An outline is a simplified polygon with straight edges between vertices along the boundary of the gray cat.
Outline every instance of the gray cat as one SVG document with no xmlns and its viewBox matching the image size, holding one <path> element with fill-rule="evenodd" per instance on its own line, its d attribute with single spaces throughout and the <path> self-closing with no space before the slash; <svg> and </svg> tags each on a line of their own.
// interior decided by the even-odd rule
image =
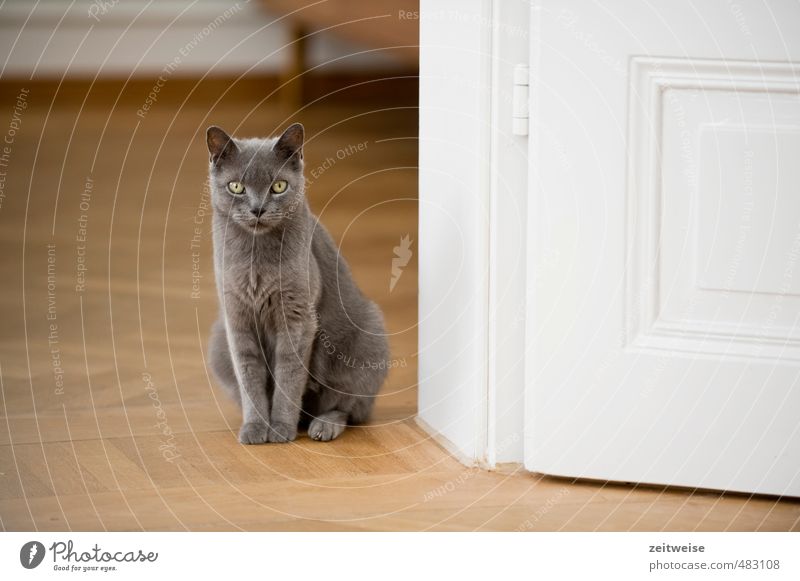
<svg viewBox="0 0 800 581">
<path fill-rule="evenodd" d="M 207 130 L 213 211 L 213 238 L 216 281 L 221 307 L 220 316 L 212 328 L 209 347 L 210 367 L 225 390 L 242 406 L 243 420 L 238 439 L 245 444 L 293 441 L 300 427 L 307 425 L 310 438 L 326 442 L 340 436 L 347 424 L 367 421 L 386 374 L 389 354 L 381 311 L 356 287 L 347 264 L 329 234 L 309 208 L 304 194 L 303 151 L 304 130 L 301 124 L 293 124 L 277 139 L 238 139 L 213 126 Z"/>
</svg>

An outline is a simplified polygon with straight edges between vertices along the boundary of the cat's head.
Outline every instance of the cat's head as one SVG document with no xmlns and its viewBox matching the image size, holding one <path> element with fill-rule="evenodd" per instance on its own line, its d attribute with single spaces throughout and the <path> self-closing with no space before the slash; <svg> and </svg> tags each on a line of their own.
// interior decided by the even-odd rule
<svg viewBox="0 0 800 581">
<path fill-rule="evenodd" d="M 280 137 L 264 139 L 245 139 L 233 138 L 216 125 L 207 129 L 207 144 L 210 156 L 209 175 L 212 193 L 212 203 L 215 210 L 230 221 L 251 233 L 260 234 L 265 233 L 293 215 L 304 202 L 303 152 L 304 130 L 302 124 L 296 123 L 287 128 Z"/>
</svg>

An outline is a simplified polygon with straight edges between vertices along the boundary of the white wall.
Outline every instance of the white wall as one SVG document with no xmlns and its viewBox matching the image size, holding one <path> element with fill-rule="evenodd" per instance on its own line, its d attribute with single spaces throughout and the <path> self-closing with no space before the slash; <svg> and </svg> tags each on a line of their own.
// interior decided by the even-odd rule
<svg viewBox="0 0 800 581">
<path fill-rule="evenodd" d="M 96 73 L 117 77 L 158 75 L 165 65 L 177 57 L 181 60 L 173 75 L 187 76 L 207 73 L 219 75 L 239 74 L 255 66 L 253 72 L 276 73 L 287 63 L 289 51 L 282 48 L 291 40 L 287 25 L 265 12 L 258 1 L 234 0 L 166 0 L 149 2 L 144 0 L 78 0 L 71 4 L 63 0 L 45 0 L 37 4 L 24 0 L 6 0 L 0 9 L 0 55 L 5 63 L 0 74 L 3 78 L 18 77 L 60 77 L 66 72 L 67 76 L 94 77 Z M 398 66 L 390 55 L 373 54 L 348 56 L 365 49 L 342 42 L 329 34 L 321 33 L 309 41 L 309 60 L 313 66 L 342 56 L 348 57 L 327 66 L 326 70 L 383 70 Z"/>
<path fill-rule="evenodd" d="M 420 76 L 420 243 L 419 416 L 424 426 L 442 439 L 465 462 L 492 466 L 501 462 L 522 462 L 523 441 L 526 257 L 527 137 L 511 135 L 513 79 L 514 64 L 527 62 L 529 45 L 528 22 L 529 5 L 521 0 L 423 1 L 421 7 Z"/>
<path fill-rule="evenodd" d="M 422 0 L 420 14 L 420 181 L 419 406 L 419 417 L 429 429 L 445 439 L 465 461 L 484 461 L 486 456 L 487 432 L 488 233 L 488 214 L 490 118 L 489 86 L 491 73 L 489 59 L 491 35 L 484 22 L 491 17 L 490 2 L 449 0 L 444 1 Z"/>
</svg>

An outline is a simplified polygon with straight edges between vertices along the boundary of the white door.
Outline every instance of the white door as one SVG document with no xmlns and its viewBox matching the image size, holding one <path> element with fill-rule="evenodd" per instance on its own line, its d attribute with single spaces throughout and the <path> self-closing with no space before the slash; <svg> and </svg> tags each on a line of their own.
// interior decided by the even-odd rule
<svg viewBox="0 0 800 581">
<path fill-rule="evenodd" d="M 668 2 L 555 0 L 535 0 L 531 15 L 531 94 L 525 467 L 546 474 L 800 496 L 800 5 L 794 0 L 672 0 Z"/>
</svg>

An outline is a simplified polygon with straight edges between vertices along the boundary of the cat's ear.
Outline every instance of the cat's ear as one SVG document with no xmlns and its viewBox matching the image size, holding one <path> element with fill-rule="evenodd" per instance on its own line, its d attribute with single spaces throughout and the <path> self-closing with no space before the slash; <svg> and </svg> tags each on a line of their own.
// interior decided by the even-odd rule
<svg viewBox="0 0 800 581">
<path fill-rule="evenodd" d="M 210 156 L 210 161 L 215 164 L 222 160 L 227 158 L 238 150 L 237 146 L 226 132 L 217 126 L 212 126 L 207 129 L 207 144 Z"/>
<path fill-rule="evenodd" d="M 302 161 L 303 157 L 302 149 L 304 141 L 304 130 L 303 125 L 299 123 L 295 123 L 287 128 L 274 145 L 273 150 L 277 155 L 284 159 L 288 160 L 292 158 L 296 160 Z"/>
</svg>

